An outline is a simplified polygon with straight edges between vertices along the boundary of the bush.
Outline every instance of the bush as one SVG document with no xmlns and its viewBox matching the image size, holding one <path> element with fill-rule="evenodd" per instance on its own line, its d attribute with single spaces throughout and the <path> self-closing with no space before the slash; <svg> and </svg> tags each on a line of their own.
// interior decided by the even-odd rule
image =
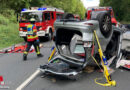
<svg viewBox="0 0 130 90">
<path fill-rule="evenodd" d="M 128 22 L 129 21 L 130 23 L 130 13 L 127 13 L 124 17 L 124 19 L 123 20 Z"/>
<path fill-rule="evenodd" d="M 19 27 L 18 23 L 9 23 L 6 25 L 2 24 L 4 25 L 0 25 L 0 49 L 13 45 L 19 43 L 23 41 L 23 39 L 19 37 L 19 29 L 18 31 Z"/>
<path fill-rule="evenodd" d="M 9 19 L 8 19 L 2 15 L 0 15 L 0 24 L 7 25 L 9 24 Z"/>
<path fill-rule="evenodd" d="M 15 22 L 16 23 L 17 22 L 17 18 L 15 14 L 15 11 L 13 10 L 8 9 L 4 9 L 0 11 L 0 13 L 3 17 L 4 15 L 4 19 L 5 17 L 7 18 L 11 21 L 9 22 Z"/>
</svg>

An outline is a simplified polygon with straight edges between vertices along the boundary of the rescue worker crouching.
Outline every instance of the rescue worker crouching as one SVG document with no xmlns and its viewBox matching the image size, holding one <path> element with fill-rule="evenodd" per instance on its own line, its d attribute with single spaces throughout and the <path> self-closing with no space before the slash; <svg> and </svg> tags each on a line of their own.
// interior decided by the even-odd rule
<svg viewBox="0 0 130 90">
<path fill-rule="evenodd" d="M 37 30 L 35 24 L 35 20 L 36 19 L 32 18 L 30 19 L 30 23 L 27 27 L 27 47 L 23 55 L 23 60 L 27 60 L 27 56 L 30 49 L 32 45 L 33 45 L 37 54 L 37 57 L 42 57 L 44 56 L 40 53 L 39 42 L 40 44 L 37 34 Z"/>
</svg>

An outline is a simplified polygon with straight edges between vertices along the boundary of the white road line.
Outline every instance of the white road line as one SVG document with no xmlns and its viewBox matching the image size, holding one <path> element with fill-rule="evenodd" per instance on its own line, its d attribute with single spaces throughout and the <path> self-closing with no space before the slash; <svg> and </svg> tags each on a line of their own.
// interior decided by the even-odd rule
<svg viewBox="0 0 130 90">
<path fill-rule="evenodd" d="M 39 69 L 37 70 L 25 81 L 15 90 L 21 90 L 26 87 L 30 82 L 31 84 L 31 81 L 35 79 L 41 72 Z"/>
</svg>

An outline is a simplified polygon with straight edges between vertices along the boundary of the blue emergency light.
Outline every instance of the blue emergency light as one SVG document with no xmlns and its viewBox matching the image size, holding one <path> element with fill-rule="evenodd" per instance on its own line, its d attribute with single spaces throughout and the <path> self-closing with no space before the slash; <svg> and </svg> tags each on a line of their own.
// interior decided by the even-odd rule
<svg viewBox="0 0 130 90">
<path fill-rule="evenodd" d="M 36 10 L 46 10 L 48 8 L 39 8 Z"/>
<path fill-rule="evenodd" d="M 24 8 L 23 7 L 22 11 L 26 11 L 28 9 Z"/>
</svg>

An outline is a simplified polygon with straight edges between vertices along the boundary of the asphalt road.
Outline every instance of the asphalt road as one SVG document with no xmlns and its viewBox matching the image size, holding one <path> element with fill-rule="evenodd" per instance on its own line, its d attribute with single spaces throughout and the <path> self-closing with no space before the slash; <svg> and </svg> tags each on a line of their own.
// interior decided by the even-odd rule
<svg viewBox="0 0 130 90">
<path fill-rule="evenodd" d="M 94 79 L 102 76 L 102 73 L 96 72 L 96 71 L 92 73 L 82 73 L 78 79 L 79 80 L 75 81 L 64 79 L 60 79 L 56 78 L 56 82 L 54 82 L 51 80 L 55 77 L 48 77 L 42 78 L 39 76 L 31 83 L 23 90 L 130 90 L 130 71 L 119 69 L 118 69 L 112 74 L 112 78 L 117 81 L 117 86 L 115 87 L 106 87 L 100 86 L 96 84 L 95 85 Z M 48 56 L 51 54 L 50 49 L 53 44 L 53 42 L 44 42 L 43 45 L 45 47 L 41 48 L 41 53 L 45 55 L 44 56 L 43 58 L 37 58 L 35 52 L 28 55 L 28 60 L 23 62 L 22 57 L 23 54 L 19 53 L 5 54 L 0 55 L 0 75 L 2 75 L 4 79 L 5 83 L 5 86 L 9 86 L 11 88 L 7 89 L 7 90 L 14 90 L 22 83 L 32 74 L 35 72 L 35 71 L 39 66 L 40 65 L 47 63 Z M 6 89 L 1 89 L 0 87 L 0 90 L 6 90 Z"/>
</svg>

